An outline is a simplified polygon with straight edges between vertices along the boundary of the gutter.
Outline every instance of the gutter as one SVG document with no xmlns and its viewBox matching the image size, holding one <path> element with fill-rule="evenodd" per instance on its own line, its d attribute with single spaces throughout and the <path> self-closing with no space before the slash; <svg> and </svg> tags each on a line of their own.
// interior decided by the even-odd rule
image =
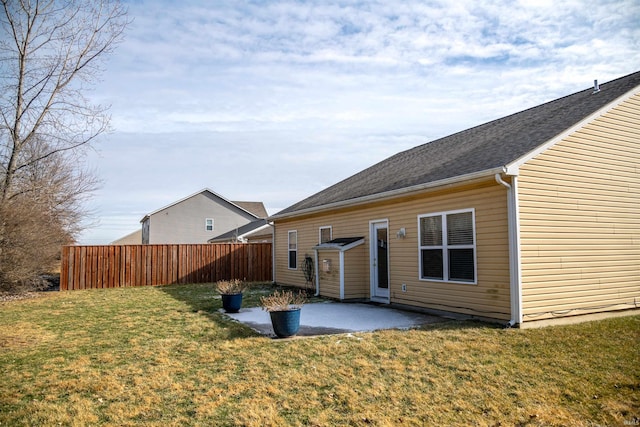
<svg viewBox="0 0 640 427">
<path fill-rule="evenodd" d="M 511 175 L 512 179 L 511 185 L 502 179 L 501 173 L 495 173 L 495 181 L 507 189 L 508 225 L 509 247 L 510 286 L 511 318 L 507 325 L 509 327 L 522 324 L 522 279 L 520 265 L 521 254 L 520 251 L 520 231 L 517 184 L 517 174 Z M 507 172 L 506 166 L 504 171 Z"/>
<path fill-rule="evenodd" d="M 294 217 L 326 211 L 349 206 L 355 206 L 375 201 L 382 201 L 443 186 L 451 185 L 472 180 L 490 177 L 505 171 L 503 166 L 495 168 L 471 173 L 417 185 L 384 192 L 331 203 L 321 205 L 285 213 L 277 213 L 267 218 L 270 221 Z"/>
</svg>

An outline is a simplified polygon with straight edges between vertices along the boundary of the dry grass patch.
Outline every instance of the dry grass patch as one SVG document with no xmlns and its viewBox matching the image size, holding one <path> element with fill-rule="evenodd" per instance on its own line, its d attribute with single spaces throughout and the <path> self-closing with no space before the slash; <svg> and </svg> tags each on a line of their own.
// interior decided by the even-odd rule
<svg viewBox="0 0 640 427">
<path fill-rule="evenodd" d="M 220 313 L 221 303 L 211 285 L 185 285 L 168 287 L 81 291 L 51 294 L 39 299 L 5 303 L 1 310 L 0 369 L 4 375 L 0 388 L 0 425 L 111 425 L 115 426 L 250 425 L 472 425 L 571 426 L 623 425 L 640 417 L 640 316 L 535 330 L 504 330 L 480 323 L 450 322 L 416 330 L 337 335 L 279 342 L 258 335 Z M 257 286 L 247 292 L 244 304 L 259 305 L 259 298 L 273 289 Z"/>
<path fill-rule="evenodd" d="M 8 327 L 0 327 L 0 351 L 16 351 L 25 350 L 31 347 L 50 342 L 55 338 L 55 334 L 51 333 L 35 324 L 27 322 L 17 322 Z"/>
</svg>

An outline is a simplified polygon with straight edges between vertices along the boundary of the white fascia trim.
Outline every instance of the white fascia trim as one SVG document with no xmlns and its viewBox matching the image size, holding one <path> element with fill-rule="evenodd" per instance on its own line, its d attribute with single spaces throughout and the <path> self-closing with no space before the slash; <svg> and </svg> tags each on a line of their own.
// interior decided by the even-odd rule
<svg viewBox="0 0 640 427">
<path fill-rule="evenodd" d="M 317 245 L 312 248 L 317 251 L 324 250 L 336 250 L 342 252 L 347 251 L 364 243 L 365 239 L 364 238 L 343 246 L 338 244 L 326 244 Z"/>
<path fill-rule="evenodd" d="M 269 221 L 294 217 L 302 215 L 316 213 L 348 206 L 354 206 L 364 204 L 375 201 L 381 201 L 394 198 L 435 188 L 493 176 L 497 173 L 504 173 L 504 167 L 500 166 L 495 168 L 471 173 L 413 186 L 390 191 L 332 203 L 314 207 L 299 210 L 283 214 L 276 213 L 268 218 Z"/>
<path fill-rule="evenodd" d="M 272 224 L 268 223 L 267 223 L 255 229 L 245 233 L 237 237 L 244 238 L 245 238 L 254 234 L 258 233 L 258 232 L 268 228 L 268 227 L 273 226 Z"/>
<path fill-rule="evenodd" d="M 605 114 L 620 104 L 631 98 L 633 96 L 640 90 L 640 86 L 638 86 L 606 105 L 550 140 L 505 166 L 504 171 L 507 175 L 516 176 L 519 174 L 519 168 L 525 163 L 552 147 L 590 122 Z M 597 94 L 593 94 L 592 96 L 597 96 Z"/>
</svg>

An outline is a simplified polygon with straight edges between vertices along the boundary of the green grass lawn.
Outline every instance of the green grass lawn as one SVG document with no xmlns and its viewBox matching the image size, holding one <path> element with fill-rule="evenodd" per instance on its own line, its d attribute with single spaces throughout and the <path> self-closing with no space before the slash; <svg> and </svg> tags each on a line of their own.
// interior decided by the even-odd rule
<svg viewBox="0 0 640 427">
<path fill-rule="evenodd" d="M 110 425 L 114 426 L 219 425 L 358 425 L 463 425 L 512 426 L 567 425 L 571 426 L 634 425 L 640 420 L 640 316 L 541 329 L 507 330 L 481 323 L 453 321 L 413 330 L 395 330 L 279 341 L 262 337 L 218 312 L 222 304 L 211 285 L 184 285 L 152 288 L 134 288 L 47 293 L 40 298 L 0 303 L 0 425 Z M 258 305 L 259 296 L 269 292 L 267 288 L 255 287 L 243 305 Z"/>
</svg>

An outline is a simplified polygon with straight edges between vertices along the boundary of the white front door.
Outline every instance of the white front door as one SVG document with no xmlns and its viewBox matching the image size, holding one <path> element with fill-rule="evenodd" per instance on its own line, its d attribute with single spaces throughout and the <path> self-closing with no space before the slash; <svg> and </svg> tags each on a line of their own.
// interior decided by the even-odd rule
<svg viewBox="0 0 640 427">
<path fill-rule="evenodd" d="M 379 221 L 371 222 L 370 239 L 371 280 L 371 295 L 372 299 L 382 299 L 388 302 L 389 298 L 389 268 L 388 245 L 388 221 Z"/>
</svg>

